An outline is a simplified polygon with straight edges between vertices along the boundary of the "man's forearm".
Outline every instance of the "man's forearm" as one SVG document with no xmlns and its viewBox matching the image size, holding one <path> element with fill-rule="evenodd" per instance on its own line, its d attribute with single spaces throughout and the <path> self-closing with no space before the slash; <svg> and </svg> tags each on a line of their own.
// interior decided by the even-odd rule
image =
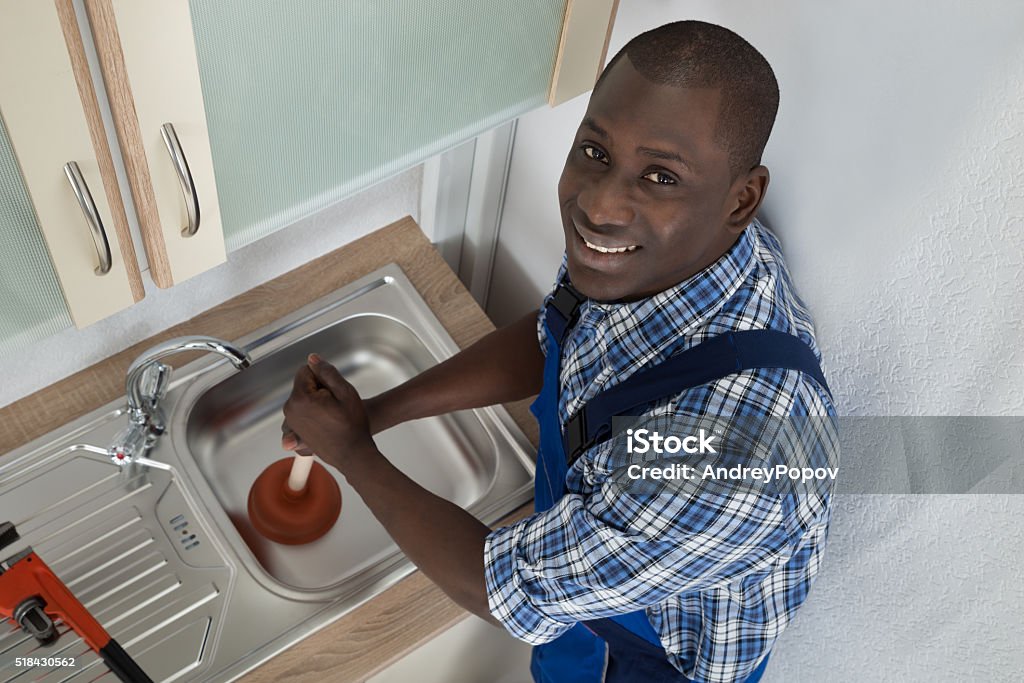
<svg viewBox="0 0 1024 683">
<path fill-rule="evenodd" d="M 537 311 L 533 311 L 511 325 L 492 332 L 461 352 L 393 389 L 365 401 L 372 433 L 376 433 L 405 421 L 526 398 L 539 392 L 542 381 L 544 359 L 536 333 Z"/>
<path fill-rule="evenodd" d="M 401 549 L 425 575 L 433 581 L 457 604 L 494 625 L 501 625 L 489 612 L 484 575 L 484 541 L 490 529 L 464 510 L 424 489 L 402 473 L 377 451 L 365 457 L 352 458 L 352 464 L 345 469 L 346 478 Z"/>
</svg>

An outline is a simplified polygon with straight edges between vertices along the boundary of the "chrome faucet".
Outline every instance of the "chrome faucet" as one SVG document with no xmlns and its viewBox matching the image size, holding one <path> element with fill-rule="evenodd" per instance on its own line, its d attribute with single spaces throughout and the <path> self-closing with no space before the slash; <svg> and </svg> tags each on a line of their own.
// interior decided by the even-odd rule
<svg viewBox="0 0 1024 683">
<path fill-rule="evenodd" d="M 108 452 L 115 465 L 127 466 L 144 457 L 166 429 L 165 417 L 160 404 L 170 380 L 172 368 L 159 360 L 165 357 L 181 352 L 194 351 L 214 352 L 224 356 L 239 370 L 246 368 L 252 363 L 247 353 L 227 342 L 213 337 L 197 336 L 186 336 L 172 339 L 152 347 L 135 359 L 128 369 L 126 383 L 128 426 L 118 434 Z"/>
</svg>

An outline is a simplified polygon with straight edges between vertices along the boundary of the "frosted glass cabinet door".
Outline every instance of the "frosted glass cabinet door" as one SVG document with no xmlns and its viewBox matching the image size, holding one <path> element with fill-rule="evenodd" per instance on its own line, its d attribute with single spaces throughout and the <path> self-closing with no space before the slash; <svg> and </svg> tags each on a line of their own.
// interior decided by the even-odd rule
<svg viewBox="0 0 1024 683">
<path fill-rule="evenodd" d="M 0 210 L 0 225 L 8 251 L 0 254 L 4 290 L 0 347 L 15 339 L 32 340 L 59 329 L 68 316 L 80 328 L 132 304 L 143 297 L 143 288 L 110 157 L 70 0 L 46 1 L 0 0 L 0 114 L 3 120 L 3 134 L 0 138 L 0 192 L 5 204 Z M 59 282 L 68 313 L 62 313 L 53 292 L 53 273 Z M 40 250 L 42 235 L 52 268 Z"/>
<path fill-rule="evenodd" d="M 225 261 L 225 253 L 218 196 L 187 0 L 87 0 L 85 5 L 96 45 L 117 133 L 154 282 L 161 287 L 169 287 Z"/>
<path fill-rule="evenodd" d="M 0 120 L 0 358 L 9 350 L 21 348 L 72 325 L 71 320 L 46 248 L 32 205 L 5 128 Z"/>
<path fill-rule="evenodd" d="M 334 2 L 315 0 L 192 0 L 191 8 L 228 250 L 236 249 L 546 102 L 561 30 L 566 0 L 349 0 Z"/>
<path fill-rule="evenodd" d="M 234 250 L 525 112 L 546 104 L 567 0 L 337 0 L 191 0 L 191 15 L 227 249 Z M 147 5 L 167 0 L 122 0 Z"/>
</svg>

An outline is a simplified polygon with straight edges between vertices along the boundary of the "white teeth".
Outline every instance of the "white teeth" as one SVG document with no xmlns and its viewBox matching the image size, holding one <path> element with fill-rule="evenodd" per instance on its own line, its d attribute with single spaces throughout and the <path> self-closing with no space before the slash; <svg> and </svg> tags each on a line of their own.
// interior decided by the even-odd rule
<svg viewBox="0 0 1024 683">
<path fill-rule="evenodd" d="M 602 253 L 621 253 L 634 251 L 637 247 L 636 245 L 632 245 L 612 248 L 604 247 L 590 243 L 584 239 L 584 242 L 587 247 Z"/>
<path fill-rule="evenodd" d="M 584 242 L 587 247 L 601 253 L 618 253 L 631 252 L 637 249 L 637 245 L 631 245 L 619 247 L 605 247 L 593 244 L 586 240 L 580 232 L 578 226 L 573 222 L 577 233 Z"/>
</svg>

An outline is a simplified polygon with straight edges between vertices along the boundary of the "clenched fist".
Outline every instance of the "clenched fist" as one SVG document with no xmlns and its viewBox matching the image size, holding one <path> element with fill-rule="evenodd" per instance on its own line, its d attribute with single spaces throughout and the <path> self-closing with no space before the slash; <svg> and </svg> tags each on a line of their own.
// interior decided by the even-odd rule
<svg viewBox="0 0 1024 683">
<path fill-rule="evenodd" d="M 335 367 L 315 354 L 311 354 L 306 365 L 296 372 L 292 392 L 283 407 L 284 417 L 282 445 L 286 450 L 294 450 L 302 454 L 316 453 L 326 462 L 344 473 L 347 465 L 354 458 L 363 457 L 376 452 L 363 402 L 354 387 L 346 381 Z"/>
</svg>

